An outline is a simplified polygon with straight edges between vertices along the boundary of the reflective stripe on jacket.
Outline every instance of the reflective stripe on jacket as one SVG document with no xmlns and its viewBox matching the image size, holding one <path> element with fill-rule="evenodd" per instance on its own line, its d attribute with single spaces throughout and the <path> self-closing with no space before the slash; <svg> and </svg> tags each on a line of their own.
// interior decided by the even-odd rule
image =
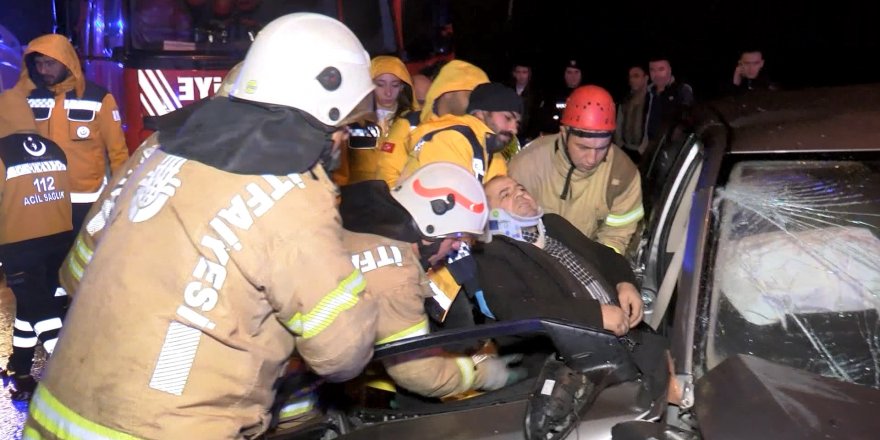
<svg viewBox="0 0 880 440">
<path fill-rule="evenodd" d="M 106 225 L 79 285 L 65 324 L 65 331 L 41 383 L 57 401 L 81 418 L 120 433 L 145 438 L 243 438 L 258 434 L 267 428 L 274 383 L 281 375 L 294 348 L 314 372 L 337 382 L 357 375 L 370 358 L 375 335 L 375 302 L 364 294 L 364 276 L 351 266 L 350 256 L 343 246 L 334 186 L 319 165 L 305 173 L 282 176 L 235 174 L 157 150 L 129 175 L 107 217 Z M 42 433 L 55 429 L 32 416 L 28 423 Z M 66 433 L 52 438 L 76 438 Z"/>
<path fill-rule="evenodd" d="M 433 295 L 428 285 L 428 281 L 410 244 L 375 235 L 344 231 L 345 243 L 350 252 L 354 266 L 363 272 L 370 287 L 370 295 L 376 299 L 379 311 L 376 339 L 376 345 L 427 334 L 429 333 L 428 317 L 424 308 L 425 299 Z M 446 397 L 459 394 L 481 386 L 483 382 L 482 376 L 478 374 L 470 357 L 457 355 L 435 350 L 429 354 L 421 353 L 406 355 L 383 361 L 386 369 L 397 385 L 419 394 L 430 397 Z"/>
</svg>

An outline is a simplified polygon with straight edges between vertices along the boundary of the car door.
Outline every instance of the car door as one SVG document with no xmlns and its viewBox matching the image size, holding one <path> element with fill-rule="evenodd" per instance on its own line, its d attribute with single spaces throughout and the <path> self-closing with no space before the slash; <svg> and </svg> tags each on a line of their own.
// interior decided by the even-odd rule
<svg viewBox="0 0 880 440">
<path fill-rule="evenodd" d="M 643 297 L 646 303 L 646 321 L 657 330 L 666 314 L 681 265 L 691 202 L 703 162 L 703 144 L 695 133 L 676 141 L 668 142 L 661 146 L 656 153 L 651 167 L 644 176 L 645 201 L 650 210 L 634 262 L 637 275 L 640 279 Z"/>
</svg>

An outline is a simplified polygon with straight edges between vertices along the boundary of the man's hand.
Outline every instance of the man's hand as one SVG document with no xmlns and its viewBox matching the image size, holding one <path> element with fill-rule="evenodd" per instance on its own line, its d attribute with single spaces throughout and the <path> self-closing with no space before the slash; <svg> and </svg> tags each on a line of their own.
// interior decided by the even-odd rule
<svg viewBox="0 0 880 440">
<path fill-rule="evenodd" d="M 623 336 L 628 332 L 629 328 L 626 315 L 622 309 L 612 304 L 602 304 L 601 307 L 604 329 L 612 332 L 618 336 Z"/>
<path fill-rule="evenodd" d="M 732 81 L 734 85 L 739 86 L 741 83 L 743 67 L 741 62 L 737 64 L 737 66 L 734 72 Z"/>
<path fill-rule="evenodd" d="M 512 367 L 509 365 L 521 362 L 523 354 L 510 354 L 505 356 L 485 355 L 476 355 L 474 360 L 476 364 L 476 368 L 481 374 L 484 379 L 483 384 L 479 389 L 489 391 L 496 390 L 520 381 L 526 378 L 528 373 L 526 368 L 522 367 Z M 478 356 L 483 359 L 477 359 Z"/>
<path fill-rule="evenodd" d="M 644 304 L 641 295 L 633 284 L 626 282 L 617 283 L 617 289 L 619 302 L 627 320 L 629 328 L 633 328 L 642 321 L 644 313 Z"/>
</svg>

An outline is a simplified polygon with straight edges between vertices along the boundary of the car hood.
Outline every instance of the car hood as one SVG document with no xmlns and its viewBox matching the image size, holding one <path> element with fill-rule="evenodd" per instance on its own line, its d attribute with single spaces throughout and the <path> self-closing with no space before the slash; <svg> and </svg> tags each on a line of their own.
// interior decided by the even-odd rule
<svg viewBox="0 0 880 440">
<path fill-rule="evenodd" d="M 748 355 L 736 355 L 727 359 L 697 381 L 695 389 L 695 407 L 702 435 L 706 440 L 756 438 L 772 438 L 778 440 L 823 438 L 851 439 L 856 438 L 874 438 L 880 427 L 880 390 L 844 382 L 788 367 Z"/>
</svg>

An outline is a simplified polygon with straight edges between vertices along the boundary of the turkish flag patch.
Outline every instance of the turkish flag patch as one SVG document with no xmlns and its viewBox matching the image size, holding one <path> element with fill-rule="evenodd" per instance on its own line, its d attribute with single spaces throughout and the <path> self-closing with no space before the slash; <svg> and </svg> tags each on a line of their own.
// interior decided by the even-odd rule
<svg viewBox="0 0 880 440">
<path fill-rule="evenodd" d="M 381 147 L 381 151 L 388 153 L 392 153 L 395 147 L 395 144 L 391 142 L 384 142 Z"/>
</svg>

